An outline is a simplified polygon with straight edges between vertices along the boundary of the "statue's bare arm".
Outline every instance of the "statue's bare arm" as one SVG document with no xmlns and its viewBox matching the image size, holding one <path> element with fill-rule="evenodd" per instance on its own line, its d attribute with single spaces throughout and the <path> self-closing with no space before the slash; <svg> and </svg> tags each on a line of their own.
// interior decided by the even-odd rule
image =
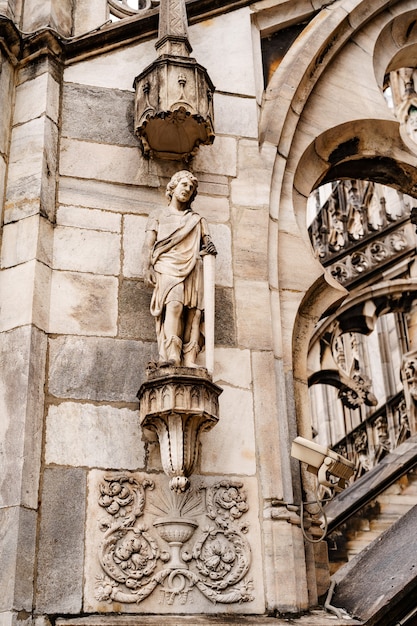
<svg viewBox="0 0 417 626">
<path fill-rule="evenodd" d="M 151 230 L 146 232 L 145 239 L 142 250 L 142 264 L 144 280 L 145 285 L 149 287 L 154 287 L 156 283 L 156 279 L 155 272 L 152 265 L 151 260 L 152 251 L 156 240 L 157 235 L 155 231 Z"/>
</svg>

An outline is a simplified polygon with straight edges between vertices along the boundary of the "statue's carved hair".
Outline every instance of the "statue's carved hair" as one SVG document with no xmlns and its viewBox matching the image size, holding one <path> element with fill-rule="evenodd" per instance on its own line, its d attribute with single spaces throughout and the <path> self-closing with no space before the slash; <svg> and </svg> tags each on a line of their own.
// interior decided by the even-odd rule
<svg viewBox="0 0 417 626">
<path fill-rule="evenodd" d="M 197 178 L 188 170 L 182 170 L 175 173 L 172 177 L 167 186 L 166 191 L 166 197 L 171 200 L 174 191 L 181 179 L 186 178 L 193 184 L 194 189 L 186 208 L 189 208 L 194 200 L 197 194 L 198 182 Z"/>
</svg>

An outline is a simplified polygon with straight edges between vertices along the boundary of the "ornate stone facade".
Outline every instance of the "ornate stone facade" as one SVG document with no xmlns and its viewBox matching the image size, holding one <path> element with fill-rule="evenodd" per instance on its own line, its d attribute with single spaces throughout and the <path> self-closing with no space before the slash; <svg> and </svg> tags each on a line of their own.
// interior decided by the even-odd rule
<svg viewBox="0 0 417 626">
<path fill-rule="evenodd" d="M 160 103 L 146 87 L 146 73 L 157 53 L 159 6 L 127 0 L 0 0 L 0 193 L 2 208 L 0 259 L 0 458 L 0 613 L 2 626 L 136 624 L 265 624 L 291 620 L 322 625 L 355 622 L 313 610 L 331 587 L 326 545 L 306 543 L 300 525 L 299 504 L 314 495 L 314 478 L 288 453 L 296 436 L 311 439 L 317 425 L 333 446 L 344 445 L 362 474 L 414 430 L 411 367 L 400 377 L 402 356 L 415 354 L 415 226 L 408 221 L 417 187 L 414 142 L 386 101 L 388 77 L 416 64 L 416 8 L 407 0 L 270 1 L 202 0 L 188 3 L 188 40 L 201 67 L 186 61 L 172 74 L 168 100 Z M 147 364 L 158 359 L 155 325 L 149 314 L 151 294 L 144 284 L 141 256 L 149 215 L 166 202 L 165 191 L 173 173 L 186 167 L 200 181 L 193 209 L 205 218 L 216 246 L 215 311 L 211 380 L 204 379 L 197 415 L 191 412 L 194 392 L 171 381 L 176 395 L 174 433 L 186 425 L 180 437 L 165 437 L 168 418 L 148 437 L 149 413 L 142 415 L 136 394 L 142 385 L 148 395 Z M 183 101 L 205 97 L 202 118 L 215 118 L 216 139 L 182 161 L 144 157 L 135 130 L 135 106 L 149 105 L 159 112 Z M 343 198 L 333 197 L 313 232 L 318 251 L 310 244 L 306 216 L 310 194 L 320 189 L 343 180 Z M 317 371 L 328 371 L 330 410 L 318 425 L 308 394 L 308 382 Z M 403 619 L 410 608 L 402 593 L 383 608 L 392 621 Z M 365 359 L 361 340 L 377 343 L 372 324 L 384 348 L 384 359 Z M 179 42 L 162 38 L 159 57 L 188 50 L 182 31 Z M 187 492 L 170 491 L 170 478 L 180 486 L 190 483 Z M 181 413 L 181 398 L 191 397 L 190 414 Z M 160 96 L 167 84 L 162 70 L 158 77 Z M 404 89 L 410 90 L 415 70 L 407 73 Z M 378 573 L 382 586 L 389 581 L 384 569 Z M 375 193 L 376 183 L 384 186 L 383 198 Z M 173 467 L 170 449 L 179 453 Z M 391 394 L 385 399 L 381 380 Z M 195 364 L 204 367 L 201 352 Z"/>
</svg>

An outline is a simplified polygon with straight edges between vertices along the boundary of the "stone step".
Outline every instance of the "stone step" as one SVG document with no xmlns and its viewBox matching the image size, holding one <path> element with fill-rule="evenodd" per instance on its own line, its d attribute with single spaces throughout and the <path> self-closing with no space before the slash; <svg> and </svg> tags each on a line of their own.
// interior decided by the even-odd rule
<svg viewBox="0 0 417 626">
<path fill-rule="evenodd" d="M 378 514 L 373 519 L 363 519 L 359 521 L 361 528 L 348 532 L 348 540 L 346 544 L 347 557 L 349 561 L 363 550 L 373 541 L 402 517 L 414 506 L 417 504 L 417 473 L 412 472 L 405 478 L 401 479 L 391 486 L 384 492 L 376 498 L 378 504 L 379 510 Z"/>
</svg>

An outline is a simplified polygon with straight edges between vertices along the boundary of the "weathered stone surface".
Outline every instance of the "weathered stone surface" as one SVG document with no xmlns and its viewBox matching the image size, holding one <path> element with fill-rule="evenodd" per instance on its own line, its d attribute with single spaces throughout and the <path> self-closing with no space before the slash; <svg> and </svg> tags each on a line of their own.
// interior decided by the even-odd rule
<svg viewBox="0 0 417 626">
<path fill-rule="evenodd" d="M 50 164 L 57 162 L 57 127 L 49 118 L 42 116 L 14 128 L 11 141 L 7 191 L 7 199 L 5 205 L 5 224 L 37 213 L 41 210 L 52 218 L 55 211 L 55 176 L 51 176 Z"/>
<path fill-rule="evenodd" d="M 4 197 L 4 194 L 6 183 L 5 175 L 7 170 L 7 166 L 6 164 L 5 157 L 0 153 L 0 191 L 1 197 Z"/>
<path fill-rule="evenodd" d="M 59 86 L 61 82 L 62 72 L 62 64 L 52 55 L 41 55 L 36 61 L 35 63 L 27 63 L 20 66 L 16 75 L 16 85 L 20 85 L 28 81 L 31 81 L 45 73 L 48 73 Z"/>
<path fill-rule="evenodd" d="M 59 199 L 62 204 L 69 205 L 121 212 L 126 212 L 147 215 L 152 210 L 160 206 L 164 198 L 162 190 L 145 187 L 136 187 L 133 185 L 119 185 L 103 182 L 84 179 L 85 180 L 68 177 L 63 177 L 60 182 L 59 195 Z"/>
<path fill-rule="evenodd" d="M 231 195 L 232 201 L 235 205 L 252 207 L 257 206 L 269 206 L 271 188 L 270 190 L 272 169 L 276 155 L 276 148 L 267 144 L 263 144 L 260 148 L 257 141 L 252 141 L 248 139 L 243 139 L 239 141 L 238 162 L 238 177 L 231 182 Z"/>
<path fill-rule="evenodd" d="M 77 3 L 75 7 L 74 16 L 74 35 L 81 35 L 101 26 L 106 22 L 108 18 L 107 7 L 99 0 L 91 0 L 87 4 L 83 3 Z"/>
<path fill-rule="evenodd" d="M 211 235 L 216 247 L 218 253 L 216 257 L 215 268 L 215 283 L 222 286 L 229 287 L 233 286 L 232 261 L 232 249 L 231 234 L 229 226 L 222 224 L 215 224 L 210 227 Z"/>
<path fill-rule="evenodd" d="M 123 275 L 129 277 L 143 277 L 142 258 L 142 249 L 145 238 L 145 229 L 147 221 L 146 217 L 130 215 L 125 215 L 123 222 Z"/>
<path fill-rule="evenodd" d="M 145 287 L 142 281 L 123 280 L 120 290 L 119 299 L 119 330 L 118 335 L 123 338 L 139 339 L 143 341 L 156 341 L 155 321 L 150 312 L 150 305 L 152 290 Z"/>
<path fill-rule="evenodd" d="M 60 164 L 60 174 L 66 176 L 129 184 L 140 184 L 140 179 L 138 172 L 139 152 L 137 148 L 95 143 L 88 141 L 81 141 L 73 139 L 62 139 L 61 143 Z M 118 167 L 114 167 L 117 162 Z"/>
<path fill-rule="evenodd" d="M 14 125 L 22 124 L 41 116 L 47 115 L 57 124 L 59 109 L 59 85 L 49 73 L 45 72 L 32 80 L 29 80 L 19 85 L 16 89 L 16 98 L 13 121 Z"/>
<path fill-rule="evenodd" d="M 13 98 L 12 97 L 14 86 L 13 76 L 14 74 L 14 69 L 12 65 L 6 62 L 2 62 L 1 66 L 2 70 L 0 74 L 0 109 L 2 113 L 0 120 L 0 154 L 6 154 L 8 147 Z M 1 61 L 3 61 L 3 56 L 1 53 Z"/>
<path fill-rule="evenodd" d="M 47 24 L 64 36 L 71 36 L 72 12 L 72 2 L 69 0 L 50 0 L 40 3 L 36 0 L 29 0 L 25 6 L 24 17 L 22 28 L 25 31 L 35 31 L 43 27 Z"/>
<path fill-rule="evenodd" d="M 288 284 L 288 288 L 281 290 L 279 294 L 279 306 L 281 325 L 281 335 L 280 339 L 283 343 L 280 347 L 282 350 L 283 359 L 291 358 L 288 352 L 288 346 L 293 342 L 293 325 L 295 321 L 303 295 L 304 295 L 302 291 L 292 290 Z"/>
<path fill-rule="evenodd" d="M 57 225 L 64 226 L 70 226 L 101 231 L 105 231 L 117 233 L 121 233 L 121 215 L 107 211 L 95 209 L 89 209 L 73 206 L 62 205 L 58 208 L 57 215 Z"/>
<path fill-rule="evenodd" d="M 205 175 L 201 172 L 198 174 L 199 178 L 199 191 L 204 194 L 222 197 L 224 196 L 229 197 L 229 184 L 227 176 L 222 176 L 218 174 L 209 174 Z"/>
<path fill-rule="evenodd" d="M 32 606 L 35 551 L 36 525 L 36 512 L 16 506 L 7 508 L 0 508 L 0 560 L 1 564 L 0 573 L 0 611 L 9 611 L 14 609 L 30 611 Z M 2 624 L 2 618 L 0 613 L 0 623 Z"/>
<path fill-rule="evenodd" d="M 236 616 L 230 615 L 224 616 L 194 615 L 190 616 L 184 615 L 180 617 L 166 615 L 163 620 L 164 626 L 286 626 L 290 625 L 297 626 L 338 626 L 361 625 L 358 621 L 344 617 L 340 619 L 326 611 L 319 609 L 315 609 L 306 614 L 292 619 L 288 617 L 282 619 L 278 617 L 248 616 L 241 614 Z M 117 617 L 102 615 L 77 618 L 58 618 L 56 622 L 57 626 L 138 626 L 138 616 L 117 615 Z M 161 626 L 161 616 L 150 616 L 142 615 L 140 619 L 140 626 Z"/>
<path fill-rule="evenodd" d="M 38 572 L 36 590 L 36 608 L 39 613 L 79 613 L 82 605 L 82 578 L 84 551 L 84 530 L 86 491 L 86 471 L 78 468 L 46 468 L 44 472 L 38 558 Z"/>
<path fill-rule="evenodd" d="M 65 402 L 57 406 L 51 406 L 48 412 L 46 426 L 46 436 L 45 459 L 47 464 L 68 465 L 90 467 L 109 467 L 131 469 L 135 470 L 143 467 L 145 454 L 138 412 L 125 408 L 116 408 L 109 406 L 96 406 L 84 403 Z"/>
<path fill-rule="evenodd" d="M 1 267 L 12 267 L 33 259 L 37 259 L 47 265 L 51 266 L 52 262 L 53 228 L 49 221 L 37 215 L 35 215 L 4 226 L 1 247 Z"/>
<path fill-rule="evenodd" d="M 109 491 L 114 473 L 93 470 L 89 472 L 88 489 L 89 496 L 86 523 L 86 542 L 84 612 L 88 613 L 107 612 L 129 614 L 135 613 L 136 624 L 142 624 L 149 614 L 157 615 L 159 625 L 170 619 L 168 614 L 177 613 L 175 624 L 182 623 L 184 614 L 192 615 L 192 624 L 199 623 L 198 614 L 213 615 L 241 615 L 243 611 L 255 615 L 264 613 L 264 594 L 261 561 L 253 557 L 261 550 L 260 540 L 257 483 L 254 477 L 235 475 L 232 479 L 224 474 L 209 476 L 196 475 L 191 478 L 192 485 L 186 499 L 169 494 L 168 479 L 162 474 L 136 472 L 122 473 L 132 483 L 124 482 L 129 493 L 131 484 L 138 486 L 136 501 L 139 505 L 132 510 L 136 518 L 136 527 L 146 526 L 147 534 L 170 559 L 166 566 L 157 559 L 155 571 L 150 573 L 152 584 L 141 587 L 141 593 L 139 597 L 120 581 L 113 580 L 105 572 L 99 561 L 99 556 L 105 554 L 109 565 L 112 559 L 107 546 L 103 545 L 103 521 L 112 523 L 111 508 L 105 509 L 99 502 L 102 490 Z M 173 550 L 167 541 L 167 535 L 153 525 L 155 517 L 170 511 L 175 504 L 182 509 L 182 516 L 186 519 L 191 516 L 198 529 L 184 542 L 182 552 L 187 550 L 190 558 L 198 540 L 202 540 L 207 525 L 218 530 L 216 537 L 220 545 L 224 545 L 224 535 L 217 524 L 219 519 L 213 520 L 209 518 L 206 490 L 211 489 L 211 497 L 224 494 L 223 487 L 228 481 L 232 482 L 230 492 L 226 486 L 226 495 L 234 495 L 238 489 L 247 506 L 237 513 L 239 519 L 231 522 L 226 507 L 221 508 L 220 497 L 211 507 L 223 514 L 232 531 L 231 538 L 231 550 L 242 563 L 250 565 L 247 574 L 243 576 L 236 563 L 236 558 L 231 566 L 234 575 L 228 580 L 223 571 L 222 582 L 224 586 L 219 589 L 214 586 L 210 597 L 210 584 L 192 585 L 190 589 L 185 581 L 185 592 L 181 594 L 166 592 L 172 581 L 176 586 L 183 575 L 175 570 L 174 581 L 165 579 L 163 586 L 153 574 L 170 565 Z M 193 571 L 195 582 L 203 578 L 192 557 L 185 567 L 179 566 L 187 573 Z M 254 599 L 239 602 L 239 596 L 243 592 Z M 213 549 L 211 543 L 202 559 L 206 561 Z M 114 592 L 113 598 L 105 599 L 109 590 Z M 197 505 L 190 514 L 186 506 Z M 240 522 L 248 531 L 242 533 L 239 527 Z M 136 572 L 143 566 L 137 561 Z M 110 580 L 114 584 L 113 589 L 106 582 Z M 223 601 L 212 601 L 222 595 Z M 114 487 L 117 482 L 116 476 L 113 480 Z M 122 529 L 118 536 L 124 536 Z M 237 579 L 240 584 L 232 584 Z M 118 569 L 115 564 L 113 573 Z"/>
<path fill-rule="evenodd" d="M 75 337 L 67 336 L 50 340 L 49 366 L 49 393 L 60 398 L 69 398 L 82 400 L 132 402 L 137 403 L 136 394 L 145 377 L 145 371 L 147 364 L 151 359 L 156 357 L 157 352 L 154 344 L 123 340 L 113 340 L 109 338 Z"/>
<path fill-rule="evenodd" d="M 232 346 L 236 345 L 236 319 L 234 302 L 232 289 L 224 287 L 216 287 L 215 294 L 215 344 Z"/>
<path fill-rule="evenodd" d="M 34 328 L 27 326 L 0 335 L 0 361 L 2 365 L 0 375 L 0 451 L 2 480 L 0 484 L 0 507 L 15 506 L 21 504 L 36 509 L 38 501 L 38 487 L 41 456 L 43 405 L 43 390 L 45 377 L 46 339 L 43 333 Z"/>
<path fill-rule="evenodd" d="M 271 316 L 268 285 L 266 282 L 243 280 L 238 280 L 235 287 L 236 293 L 236 305 L 238 325 L 238 343 L 242 346 L 257 349 L 271 349 Z"/>
<path fill-rule="evenodd" d="M 108 276 L 97 276 L 90 274 L 71 272 L 53 272 L 51 288 L 51 309 L 50 332 L 55 333 L 65 333 L 91 335 L 116 335 L 117 329 L 117 297 L 118 283 L 117 278 Z"/>
<path fill-rule="evenodd" d="M 0 616 L 0 622 L 1 626 L 32 626 L 32 615 L 24 611 L 20 612 L 14 611 L 2 612 Z M 0 10 L 1 8 L 1 1 L 0 3 Z"/>
<path fill-rule="evenodd" d="M 131 91 L 133 78 L 148 66 L 155 58 L 155 54 L 154 39 L 137 44 L 124 47 L 114 51 L 110 57 L 106 54 L 75 63 L 65 68 L 64 79 L 66 82 L 70 83 Z M 113 67 L 117 67 L 117 71 L 109 71 L 110 58 Z"/>
<path fill-rule="evenodd" d="M 222 348 L 218 347 L 215 351 L 214 381 L 221 386 L 223 381 L 233 386 L 245 388 L 250 388 L 252 380 L 250 357 L 250 350 L 242 350 L 227 348 Z"/>
<path fill-rule="evenodd" d="M 134 93 L 82 85 L 65 84 L 63 94 L 63 109 L 62 113 L 63 119 L 62 133 L 64 137 L 107 144 L 138 147 L 138 141 L 134 133 L 133 125 L 134 107 Z"/>
<path fill-rule="evenodd" d="M 280 270 L 279 274 L 281 281 L 280 285 L 291 285 L 290 289 L 299 290 L 305 290 L 307 281 L 310 286 L 311 282 L 310 273 L 306 276 L 306 272 L 302 270 L 307 266 L 311 266 L 311 273 L 315 270 L 318 276 L 322 269 L 315 257 L 312 248 L 301 237 L 296 224 L 293 232 L 281 232 L 279 236 L 279 241 L 278 262 Z M 286 263 L 284 268 L 282 263 L 284 256 L 284 250 L 287 256 L 291 250 L 292 265 Z"/>
<path fill-rule="evenodd" d="M 33 260 L 5 270 L 0 273 L 0 300 L 2 304 L 0 311 L 0 330 L 7 330 L 32 323 L 45 330 L 47 329 L 49 306 L 49 279 L 50 271 L 48 267 Z"/>
<path fill-rule="evenodd" d="M 193 55 L 198 60 L 203 63 L 218 91 L 255 96 L 255 83 L 254 76 L 250 9 L 246 7 L 201 23 L 195 24 L 190 27 L 190 41 L 193 47 Z M 225 59 L 229 60 L 225 64 Z"/>
<path fill-rule="evenodd" d="M 267 280 L 268 276 L 268 256 L 265 252 L 268 240 L 268 233 L 269 217 L 267 209 L 236 209 L 234 208 L 232 212 L 233 233 L 234 267 L 234 275 L 239 278 L 244 278 L 252 280 Z"/>
<path fill-rule="evenodd" d="M 218 424 L 209 432 L 201 435 L 202 446 L 201 457 L 201 468 L 203 472 L 212 473 L 220 472 L 253 475 L 256 471 L 253 414 L 252 405 L 253 401 L 252 392 L 248 390 L 229 387 L 224 384 L 222 393 L 219 399 L 220 406 L 219 410 L 220 418 Z"/>
<path fill-rule="evenodd" d="M 265 499 L 283 499 L 284 492 L 282 483 L 283 479 L 280 457 L 277 452 L 280 448 L 280 438 L 277 423 L 279 416 L 276 404 L 276 386 L 274 360 L 272 352 L 260 352 L 252 351 L 252 360 L 254 391 L 254 416 L 257 451 L 259 463 L 258 468 L 260 479 L 262 495 Z M 263 463 L 264 459 L 268 459 L 268 463 Z"/>
<path fill-rule="evenodd" d="M 258 106 L 255 98 L 247 98 L 243 99 L 222 94 L 215 93 L 214 98 L 214 117 L 216 121 L 216 133 L 243 137 L 258 138 Z"/>
<path fill-rule="evenodd" d="M 218 174 L 229 176 L 236 176 L 237 168 L 237 147 L 236 140 L 231 137 L 221 136 L 216 138 L 214 144 L 210 146 L 204 146 L 197 154 L 194 159 L 194 171 L 198 172 L 202 171 L 207 173 Z"/>
<path fill-rule="evenodd" d="M 290 523 L 285 519 L 272 519 L 264 521 L 263 525 L 265 545 L 266 581 L 266 604 L 269 611 L 277 610 L 278 605 L 284 613 L 295 613 L 300 605 L 305 610 L 308 606 L 308 591 L 306 581 L 306 568 L 304 548 L 304 541 L 299 527 L 295 524 Z M 326 624 L 324 620 L 317 624 Z"/>
<path fill-rule="evenodd" d="M 13 129 L 10 150 L 10 159 L 8 177 L 6 211 L 5 221 L 13 221 L 30 215 L 39 211 L 39 202 L 43 161 L 45 122 L 44 118 L 37 118 Z"/>
<path fill-rule="evenodd" d="M 52 271 L 48 266 L 38 262 L 35 265 L 35 277 L 33 301 L 33 323 L 39 328 L 47 332 L 49 328 L 50 295 Z"/>
<path fill-rule="evenodd" d="M 204 195 L 199 192 L 193 203 L 193 209 L 198 213 L 207 219 L 209 223 L 216 222 L 227 222 L 229 219 L 230 211 L 228 198 L 223 197 L 219 197 Z M 199 185 L 199 191 L 200 189 L 200 183 Z"/>
<path fill-rule="evenodd" d="M 87 272 L 104 275 L 118 275 L 120 268 L 120 249 L 121 243 L 119 235 L 115 233 L 86 229 L 57 226 L 54 231 L 53 265 L 54 269 Z"/>
</svg>

